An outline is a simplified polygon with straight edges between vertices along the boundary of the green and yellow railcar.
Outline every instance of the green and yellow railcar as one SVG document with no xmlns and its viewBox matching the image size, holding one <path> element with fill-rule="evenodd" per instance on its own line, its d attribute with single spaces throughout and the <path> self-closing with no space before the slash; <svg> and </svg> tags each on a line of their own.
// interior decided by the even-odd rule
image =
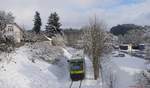
<svg viewBox="0 0 150 88">
<path fill-rule="evenodd" d="M 69 60 L 69 66 L 70 74 L 70 78 L 74 81 L 79 80 L 83 80 L 85 76 L 85 63 L 84 58 L 80 57 L 81 58 L 77 57 L 79 58 L 75 58 L 71 60 Z"/>
</svg>

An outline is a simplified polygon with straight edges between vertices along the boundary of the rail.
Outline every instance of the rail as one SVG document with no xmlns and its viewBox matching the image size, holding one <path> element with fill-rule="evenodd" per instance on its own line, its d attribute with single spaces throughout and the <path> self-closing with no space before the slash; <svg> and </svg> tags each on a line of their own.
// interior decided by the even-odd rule
<svg viewBox="0 0 150 88">
<path fill-rule="evenodd" d="M 71 81 L 71 83 L 69 87 L 70 88 L 76 88 L 81 88 L 82 82 L 82 80 L 75 82 L 73 81 Z M 78 87 L 77 86 L 76 84 L 75 86 L 76 82 L 78 84 Z"/>
</svg>

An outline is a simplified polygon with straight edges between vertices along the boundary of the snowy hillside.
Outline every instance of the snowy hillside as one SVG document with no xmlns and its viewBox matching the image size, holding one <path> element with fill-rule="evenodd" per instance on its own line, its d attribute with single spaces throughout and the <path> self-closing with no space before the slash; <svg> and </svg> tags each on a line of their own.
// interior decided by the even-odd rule
<svg viewBox="0 0 150 88">
<path fill-rule="evenodd" d="M 32 61 L 28 59 L 31 58 L 32 52 L 29 52 L 29 47 L 25 46 L 22 47 L 16 50 L 17 51 L 12 53 L 6 58 L 12 58 L 10 62 L 4 63 L 4 62 L 0 64 L 1 65 L 0 72 L 0 88 L 51 88 L 61 88 L 60 84 L 58 81 L 61 77 L 65 77 L 67 80 L 67 77 L 70 77 L 65 75 L 67 75 L 66 71 L 63 71 L 66 69 L 66 65 L 64 66 L 65 62 L 64 64 L 58 63 L 58 65 L 53 65 L 48 63 L 41 60 L 36 60 L 34 64 Z M 60 59 L 64 59 L 64 56 L 63 58 Z M 58 53 L 57 51 L 56 53 Z M 57 84 L 59 83 L 59 85 Z M 62 66 L 59 66 L 60 65 Z"/>
<path fill-rule="evenodd" d="M 1 63 L 0 64 L 0 88 L 69 88 L 71 82 L 68 70 L 67 57 L 68 59 L 71 55 L 70 53 L 76 52 L 76 50 L 72 48 L 67 48 L 67 49 L 60 47 L 58 47 L 50 46 L 45 43 L 40 43 L 38 44 L 31 44 L 33 45 L 27 44 L 17 49 L 16 50 L 16 51 L 9 54 L 5 53 L 1 54 L 0 58 L 2 59 Z M 87 79 L 82 82 L 82 88 L 100 88 L 101 84 L 100 85 L 100 81 L 94 81 L 92 77 L 92 79 L 88 78 L 89 77 L 92 75 L 93 77 L 93 73 L 90 73 L 90 69 L 88 69 L 89 71 L 89 73 Z M 85 60 L 89 61 L 88 63 L 90 63 L 90 61 L 88 58 Z M 87 64 L 88 68 L 89 66 L 92 66 Z M 76 87 L 78 84 L 76 85 L 75 83 Z M 41 57 L 42 55 L 42 59 Z"/>
</svg>

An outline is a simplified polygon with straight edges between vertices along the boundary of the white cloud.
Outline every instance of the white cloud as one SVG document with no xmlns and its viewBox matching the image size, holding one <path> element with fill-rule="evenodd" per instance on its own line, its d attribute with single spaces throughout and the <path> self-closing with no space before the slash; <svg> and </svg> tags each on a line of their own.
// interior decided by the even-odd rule
<svg viewBox="0 0 150 88">
<path fill-rule="evenodd" d="M 43 22 L 43 26 L 46 24 L 48 16 L 50 15 L 50 13 L 55 11 L 59 14 L 63 27 L 75 27 L 79 28 L 88 22 L 89 17 L 94 15 L 95 14 L 101 19 L 105 20 L 109 27 L 119 24 L 126 23 L 130 23 L 141 24 L 141 25 L 145 24 L 149 24 L 150 16 L 150 11 L 149 7 L 150 1 L 148 0 L 143 0 L 141 1 L 143 2 L 130 4 L 120 5 L 121 0 L 6 0 L 1 3 L 0 4 L 0 10 L 11 11 L 12 11 L 15 16 L 16 16 L 16 20 L 19 24 L 23 24 L 29 26 L 31 29 L 32 27 L 33 21 L 32 21 L 36 10 L 40 12 L 41 13 L 41 17 Z"/>
<path fill-rule="evenodd" d="M 149 15 L 150 15 L 150 12 L 149 7 L 150 1 L 147 0 L 141 3 L 134 4 L 121 6 L 114 10 L 113 10 L 106 15 L 111 18 L 110 21 L 110 25 L 112 25 L 124 23 L 133 23 L 141 25 L 149 24 L 148 20 L 150 20 L 150 16 L 146 16 Z M 109 20 L 108 18 L 107 20 Z"/>
</svg>

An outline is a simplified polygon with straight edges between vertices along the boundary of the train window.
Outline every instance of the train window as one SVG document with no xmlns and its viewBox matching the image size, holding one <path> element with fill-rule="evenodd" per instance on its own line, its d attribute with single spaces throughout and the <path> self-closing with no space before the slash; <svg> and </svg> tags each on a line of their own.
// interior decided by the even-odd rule
<svg viewBox="0 0 150 88">
<path fill-rule="evenodd" d="M 83 64 L 81 63 L 71 63 L 71 70 L 79 70 L 83 69 Z"/>
<path fill-rule="evenodd" d="M 72 66 L 72 70 L 80 70 L 80 66 Z"/>
</svg>

